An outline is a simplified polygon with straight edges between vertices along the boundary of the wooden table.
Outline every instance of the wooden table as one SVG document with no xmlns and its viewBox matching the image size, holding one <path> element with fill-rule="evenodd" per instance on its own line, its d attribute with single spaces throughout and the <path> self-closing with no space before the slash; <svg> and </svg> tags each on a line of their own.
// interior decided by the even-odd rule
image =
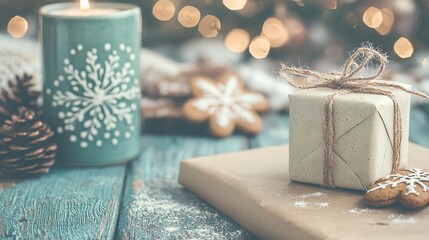
<svg viewBox="0 0 429 240">
<path fill-rule="evenodd" d="M 142 152 L 139 159 L 124 165 L 100 168 L 72 168 L 61 166 L 55 166 L 50 173 L 38 178 L 28 179 L 0 179 L 0 239 L 146 239 L 254 239 L 248 231 L 177 184 L 179 161 L 193 157 L 287 143 L 288 139 L 288 116 L 269 115 L 264 118 L 266 127 L 263 133 L 253 137 L 237 135 L 224 139 L 217 139 L 200 136 L 142 135 Z"/>
<path fill-rule="evenodd" d="M 62 166 L 55 166 L 50 173 L 39 178 L 30 179 L 0 180 L 0 239 L 178 239 L 255 239 L 248 231 L 177 184 L 179 161 L 194 157 L 288 143 L 288 117 L 284 115 L 268 115 L 264 117 L 265 129 L 261 134 L 253 137 L 238 135 L 220 140 L 208 137 L 169 135 L 142 135 L 142 152 L 139 159 L 124 165 L 100 168 L 70 168 Z M 426 107 L 412 110 L 411 121 L 411 139 L 428 147 L 429 137 L 426 132 L 428 125 Z"/>
</svg>

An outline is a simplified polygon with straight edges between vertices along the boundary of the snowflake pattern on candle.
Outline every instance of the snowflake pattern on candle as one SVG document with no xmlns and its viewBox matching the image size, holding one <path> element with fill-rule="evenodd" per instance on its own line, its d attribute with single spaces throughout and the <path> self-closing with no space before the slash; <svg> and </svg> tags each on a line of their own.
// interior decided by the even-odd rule
<svg viewBox="0 0 429 240">
<path fill-rule="evenodd" d="M 56 129 L 57 134 L 63 134 L 70 131 L 69 141 L 79 143 L 82 148 L 88 147 L 90 143 L 95 143 L 96 147 L 101 147 L 104 141 L 110 141 L 113 145 L 117 145 L 120 137 L 131 138 L 131 132 L 135 130 L 133 123 L 138 107 L 134 101 L 140 97 L 139 82 L 131 63 L 135 60 L 135 56 L 129 47 L 121 43 L 117 51 L 110 43 L 106 43 L 101 51 L 104 51 L 105 59 L 101 59 L 96 48 L 86 51 L 81 43 L 77 47 L 70 50 L 70 57 L 78 58 L 85 62 L 84 70 L 77 69 L 69 58 L 64 58 L 64 75 L 60 75 L 53 83 L 54 89 L 46 89 L 46 94 L 52 95 L 52 106 L 67 110 L 58 112 L 58 118 L 63 124 Z M 117 127 L 124 122 L 129 129 L 123 133 Z M 68 85 L 66 90 L 60 87 L 64 84 Z M 127 61 L 121 61 L 122 56 L 128 58 Z"/>
</svg>

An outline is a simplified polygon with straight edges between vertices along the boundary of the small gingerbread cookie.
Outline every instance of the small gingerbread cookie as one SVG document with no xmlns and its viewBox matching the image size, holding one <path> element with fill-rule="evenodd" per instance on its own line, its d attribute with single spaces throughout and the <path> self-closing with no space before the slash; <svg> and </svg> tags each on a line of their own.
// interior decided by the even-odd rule
<svg viewBox="0 0 429 240">
<path fill-rule="evenodd" d="M 244 84 L 239 79 L 237 75 L 230 73 L 225 74 L 217 81 L 204 77 L 200 77 L 194 78 L 191 82 L 191 90 L 194 97 L 189 100 L 184 104 L 183 109 L 184 116 L 189 120 L 193 122 L 203 122 L 208 120 L 209 129 L 212 134 L 218 137 L 225 137 L 231 135 L 236 126 L 245 133 L 254 134 L 260 132 L 263 127 L 262 121 L 257 112 L 268 110 L 269 105 L 267 100 L 262 94 L 244 90 Z"/>
<path fill-rule="evenodd" d="M 392 205 L 398 202 L 405 207 L 414 208 L 423 207 L 429 203 L 429 172 L 426 172 L 422 169 L 412 169 L 410 170 L 401 170 L 394 174 L 392 174 L 378 180 L 367 192 L 364 197 L 365 201 L 369 206 L 382 207 Z"/>
</svg>

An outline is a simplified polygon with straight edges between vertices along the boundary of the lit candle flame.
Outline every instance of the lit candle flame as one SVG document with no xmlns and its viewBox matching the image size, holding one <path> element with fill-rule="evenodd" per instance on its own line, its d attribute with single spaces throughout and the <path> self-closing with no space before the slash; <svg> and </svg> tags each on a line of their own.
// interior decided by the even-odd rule
<svg viewBox="0 0 429 240">
<path fill-rule="evenodd" d="M 80 0 L 80 9 L 84 11 L 88 11 L 90 8 L 89 0 Z"/>
</svg>

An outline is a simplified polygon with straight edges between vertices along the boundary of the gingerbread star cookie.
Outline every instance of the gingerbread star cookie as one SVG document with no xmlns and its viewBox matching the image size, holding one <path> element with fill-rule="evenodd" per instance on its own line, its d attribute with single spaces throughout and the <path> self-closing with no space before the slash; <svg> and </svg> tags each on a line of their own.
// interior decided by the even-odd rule
<svg viewBox="0 0 429 240">
<path fill-rule="evenodd" d="M 237 126 L 242 131 L 249 134 L 254 134 L 260 132 L 263 127 L 263 123 L 257 112 L 267 111 L 269 106 L 267 99 L 260 93 L 244 90 L 243 82 L 239 80 L 238 76 L 231 73 L 225 74 L 217 81 L 204 77 L 196 77 L 191 82 L 191 90 L 194 97 L 184 103 L 183 110 L 184 116 L 189 120 L 193 122 L 203 122 L 208 120 L 209 131 L 215 136 L 220 137 L 225 137 L 231 135 Z"/>
<path fill-rule="evenodd" d="M 365 200 L 368 205 L 376 207 L 382 207 L 392 205 L 398 202 L 405 207 L 414 208 L 423 207 L 429 203 L 429 172 L 426 172 L 422 169 L 412 169 L 408 170 L 401 170 L 394 174 L 392 174 L 378 180 L 367 192 L 364 197 Z"/>
</svg>

